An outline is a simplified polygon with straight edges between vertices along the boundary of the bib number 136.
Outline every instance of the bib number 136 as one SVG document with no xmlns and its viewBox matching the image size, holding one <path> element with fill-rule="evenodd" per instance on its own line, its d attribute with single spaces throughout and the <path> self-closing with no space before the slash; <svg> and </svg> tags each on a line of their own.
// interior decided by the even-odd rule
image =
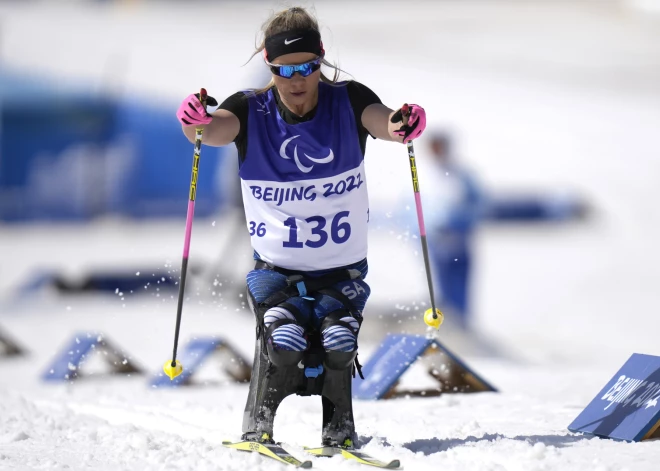
<svg viewBox="0 0 660 471">
<path fill-rule="evenodd" d="M 315 225 L 311 229 L 311 234 L 316 237 L 303 242 L 298 240 L 297 225 L 295 217 L 290 217 L 284 221 L 284 225 L 289 227 L 289 239 L 283 242 L 283 247 L 292 248 L 301 248 L 305 246 L 312 248 L 318 248 L 325 245 L 330 237 L 333 242 L 337 244 L 341 244 L 345 242 L 350 238 L 351 232 L 351 225 L 346 221 L 341 221 L 349 216 L 350 211 L 341 211 L 335 215 L 330 223 L 329 234 L 326 229 L 327 223 L 327 219 L 321 216 L 313 216 L 305 219 L 304 222 Z"/>
</svg>

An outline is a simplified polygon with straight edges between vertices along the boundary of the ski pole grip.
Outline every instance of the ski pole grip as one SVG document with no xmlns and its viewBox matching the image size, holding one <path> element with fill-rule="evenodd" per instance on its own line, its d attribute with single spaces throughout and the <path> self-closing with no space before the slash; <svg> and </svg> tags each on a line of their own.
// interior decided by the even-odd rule
<svg viewBox="0 0 660 471">
<path fill-rule="evenodd" d="M 410 106 L 406 103 L 405 102 L 401 109 L 402 113 L 402 120 L 405 126 L 408 124 L 408 119 L 410 115 Z"/>
</svg>

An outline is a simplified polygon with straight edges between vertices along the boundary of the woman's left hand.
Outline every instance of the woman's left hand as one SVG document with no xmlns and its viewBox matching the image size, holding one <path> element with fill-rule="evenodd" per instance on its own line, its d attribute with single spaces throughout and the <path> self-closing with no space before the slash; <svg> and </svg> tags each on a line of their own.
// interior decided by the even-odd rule
<svg viewBox="0 0 660 471">
<path fill-rule="evenodd" d="M 421 106 L 414 104 L 404 104 L 401 109 L 400 109 L 392 115 L 391 122 L 394 123 L 401 122 L 402 126 L 397 130 L 393 132 L 403 138 L 403 143 L 406 143 L 421 136 L 426 126 L 426 115 L 425 111 Z"/>
</svg>

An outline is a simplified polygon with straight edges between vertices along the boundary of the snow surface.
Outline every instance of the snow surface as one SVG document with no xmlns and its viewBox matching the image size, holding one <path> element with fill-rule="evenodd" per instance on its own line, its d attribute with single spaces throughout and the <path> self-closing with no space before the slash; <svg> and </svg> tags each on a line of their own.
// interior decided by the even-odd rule
<svg viewBox="0 0 660 471">
<path fill-rule="evenodd" d="M 660 277 L 660 214 L 655 206 L 660 194 L 660 30 L 657 16 L 647 16 L 618 2 L 426 2 L 316 2 L 329 55 L 393 107 L 407 101 L 425 106 L 431 126 L 450 126 L 458 132 L 460 151 L 488 188 L 567 189 L 581 192 L 596 210 L 587 223 L 552 226 L 483 227 L 476 238 L 475 331 L 494 348 L 442 329 L 439 336 L 501 392 L 355 403 L 357 426 L 365 450 L 384 459 L 399 458 L 407 470 L 607 471 L 659 469 L 660 447 L 657 440 L 631 444 L 573 434 L 565 428 L 633 352 L 660 355 L 657 281 Z M 0 226 L 0 327 L 30 351 L 27 357 L 0 360 L 0 469 L 204 470 L 285 469 L 266 459 L 221 448 L 220 440 L 239 438 L 247 386 L 230 384 L 211 367 L 200 372 L 196 386 L 177 390 L 153 390 L 141 374 L 118 379 L 103 374 L 101 362 L 86 365 L 87 377 L 71 384 L 44 384 L 38 379 L 59 349 L 77 332 L 103 333 L 152 374 L 170 357 L 177 295 L 150 284 L 143 292 L 74 297 L 45 292 L 29 299 L 15 295 L 18 287 L 37 270 L 56 270 L 74 278 L 93 268 L 130 269 L 139 277 L 161 268 L 178 273 L 184 221 L 133 222 L 108 219 L 84 226 Z M 227 96 L 255 77 L 257 62 L 240 69 L 250 55 L 256 29 L 277 4 L 260 2 L 164 4 L 120 2 L 122 6 L 13 2 L 0 4 L 2 66 L 41 74 L 66 86 L 82 86 L 110 93 L 148 97 L 174 110 L 182 96 L 203 85 L 216 97 Z M 415 228 L 395 225 L 391 214 L 414 207 L 403 149 L 392 143 L 369 142 L 367 162 L 375 223 L 370 230 L 370 284 L 373 290 L 360 346 L 365 360 L 387 331 L 425 333 L 420 317 L 427 296 Z M 252 357 L 253 323 L 230 279 L 194 282 L 184 308 L 181 342 L 198 335 L 216 335 L 230 339 L 247 359 Z M 302 446 L 318 444 L 321 410 L 319 398 L 292 397 L 283 403 L 276 420 L 276 437 L 301 456 Z M 190 263 L 225 257 L 229 219 L 195 220 Z M 311 458 L 316 469 L 360 469 L 359 465 L 333 459 Z M 413 368 L 403 384 L 420 387 L 427 380 Z M 420 143 L 420 181 L 424 192 L 424 153 Z M 206 45 L 202 60 L 193 51 L 200 43 Z M 238 260 L 231 264 L 240 273 L 246 261 Z"/>
</svg>

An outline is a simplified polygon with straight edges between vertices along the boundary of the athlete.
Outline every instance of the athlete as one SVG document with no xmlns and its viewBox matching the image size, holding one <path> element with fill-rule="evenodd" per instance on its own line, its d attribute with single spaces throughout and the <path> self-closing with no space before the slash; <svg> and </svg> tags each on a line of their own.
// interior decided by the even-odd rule
<svg viewBox="0 0 660 471">
<path fill-rule="evenodd" d="M 247 274 L 248 299 L 257 319 L 254 366 L 243 424 L 243 439 L 272 443 L 274 415 L 280 402 L 290 394 L 323 396 L 322 445 L 353 447 L 356 436 L 351 401 L 351 379 L 357 367 L 357 340 L 370 287 L 364 282 L 367 272 L 367 232 L 369 209 L 364 159 L 367 136 L 403 143 L 420 136 L 426 127 L 425 109 L 415 104 L 395 111 L 382 104 L 375 92 L 355 81 L 339 81 L 339 69 L 326 60 L 317 21 L 303 8 L 293 7 L 275 14 L 262 28 L 264 39 L 254 55 L 262 54 L 272 78 L 264 89 L 238 92 L 227 98 L 216 110 L 209 114 L 197 94 L 186 97 L 177 113 L 187 139 L 194 141 L 195 128 L 203 125 L 203 143 L 220 147 L 235 142 L 240 160 L 239 174 L 246 218 L 256 262 L 255 268 Z M 321 71 L 322 65 L 333 71 L 332 79 Z M 209 97 L 207 104 L 218 104 Z"/>
</svg>

